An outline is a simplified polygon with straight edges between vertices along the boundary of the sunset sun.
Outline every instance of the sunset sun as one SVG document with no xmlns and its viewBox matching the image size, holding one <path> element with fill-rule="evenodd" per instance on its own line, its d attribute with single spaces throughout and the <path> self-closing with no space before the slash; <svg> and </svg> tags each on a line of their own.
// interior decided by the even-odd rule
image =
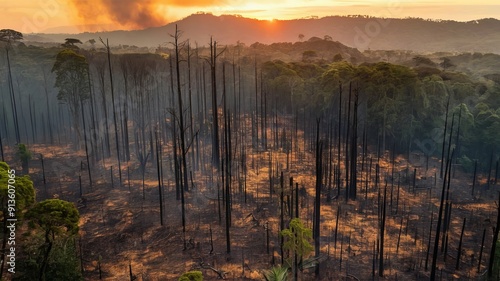
<svg viewBox="0 0 500 281">
<path fill-rule="evenodd" d="M 438 4 L 431 4 L 427 2 L 407 2 L 387 3 L 380 0 L 356 2 L 356 6 L 343 2 L 334 2 L 325 0 L 295 1 L 282 0 L 269 2 L 262 0 L 252 1 L 230 0 L 202 0 L 190 1 L 170 0 L 166 1 L 152 0 L 134 1 L 130 0 L 118 1 L 97 0 L 83 1 L 74 0 L 68 1 L 49 0 L 43 1 L 20 0 L 16 1 L 4 1 L 3 6 L 5 14 L 1 24 L 29 32 L 38 32 L 46 30 L 57 30 L 57 27 L 72 26 L 78 26 L 82 31 L 97 26 L 106 26 L 112 29 L 114 24 L 115 28 L 136 29 L 159 26 L 178 20 L 201 11 L 216 15 L 229 14 L 236 14 L 245 17 L 267 20 L 278 19 L 284 20 L 302 18 L 313 16 L 321 17 L 335 15 L 367 15 L 400 18 L 413 17 L 444 19 L 468 20 L 492 17 L 498 17 L 499 6 L 494 2 L 487 0 L 480 0 L 471 5 L 466 1 L 443 1 Z M 396 5 L 401 8 L 394 12 L 390 9 Z"/>
</svg>

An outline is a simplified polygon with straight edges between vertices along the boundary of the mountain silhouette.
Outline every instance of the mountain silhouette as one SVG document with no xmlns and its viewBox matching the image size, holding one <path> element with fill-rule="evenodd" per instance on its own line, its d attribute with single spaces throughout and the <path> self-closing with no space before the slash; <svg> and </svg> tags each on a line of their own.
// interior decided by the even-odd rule
<svg viewBox="0 0 500 281">
<path fill-rule="evenodd" d="M 327 38 L 360 50 L 408 50 L 420 52 L 435 52 L 439 51 L 456 52 L 469 52 L 500 53 L 500 23 L 498 19 L 484 19 L 467 22 L 426 20 L 418 18 L 396 19 L 389 19 L 364 16 L 333 16 L 321 18 L 310 18 L 290 20 L 275 20 L 271 21 L 246 18 L 235 15 L 226 15 L 216 16 L 206 13 L 198 13 L 164 26 L 138 30 L 126 31 L 88 32 L 77 34 L 25 34 L 26 41 L 64 42 L 64 38 L 70 37 L 77 38 L 84 42 L 90 39 L 108 38 L 112 45 L 130 45 L 151 47 L 166 46 L 172 41 L 170 34 L 174 33 L 176 24 L 183 33 L 183 39 L 187 39 L 200 45 L 207 45 L 211 36 L 221 44 L 230 44 L 243 43 L 249 45 L 257 42 L 265 44 L 280 42 L 295 42 L 301 40 L 307 40 L 312 37 Z"/>
</svg>

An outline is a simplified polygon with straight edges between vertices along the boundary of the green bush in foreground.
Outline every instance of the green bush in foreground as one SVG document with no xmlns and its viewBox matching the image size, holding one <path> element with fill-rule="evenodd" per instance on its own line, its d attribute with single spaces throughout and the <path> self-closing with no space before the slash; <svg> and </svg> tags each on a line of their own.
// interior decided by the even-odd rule
<svg viewBox="0 0 500 281">
<path fill-rule="evenodd" d="M 179 281 L 203 281 L 203 279 L 204 279 L 201 271 L 191 271 L 184 273 L 179 279 Z"/>
</svg>

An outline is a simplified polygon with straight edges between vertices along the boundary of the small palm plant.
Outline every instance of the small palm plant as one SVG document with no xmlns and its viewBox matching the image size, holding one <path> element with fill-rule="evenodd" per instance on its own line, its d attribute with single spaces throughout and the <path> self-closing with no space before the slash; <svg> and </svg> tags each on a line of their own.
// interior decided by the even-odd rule
<svg viewBox="0 0 500 281">
<path fill-rule="evenodd" d="M 274 267 L 272 268 L 268 271 L 264 273 L 264 277 L 266 281 L 287 281 L 288 279 L 288 269 L 287 267 L 277 266 L 279 267 Z"/>
</svg>

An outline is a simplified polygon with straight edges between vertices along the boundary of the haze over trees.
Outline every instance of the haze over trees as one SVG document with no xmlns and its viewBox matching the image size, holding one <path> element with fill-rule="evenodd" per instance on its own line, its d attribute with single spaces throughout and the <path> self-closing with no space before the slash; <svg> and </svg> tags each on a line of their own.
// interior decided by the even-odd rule
<svg viewBox="0 0 500 281">
<path fill-rule="evenodd" d="M 222 43 L 216 34 L 202 41 L 192 40 L 187 18 L 170 33 L 161 28 L 142 32 L 159 32 L 163 41 L 149 52 L 100 38 L 66 37 L 56 45 L 47 48 L 6 40 L 0 52 L 0 76 L 1 100 L 0 146 L 3 160 L 19 171 L 17 192 L 32 187 L 18 196 L 18 207 L 26 213 L 27 226 L 19 230 L 19 280 L 136 279 L 198 280 L 213 279 L 277 280 L 289 277 L 298 280 L 372 279 L 377 277 L 403 280 L 497 277 L 499 268 L 496 248 L 498 236 L 498 186 L 500 123 L 500 55 L 476 53 L 419 53 L 409 50 L 359 50 L 339 43 L 332 33 L 308 37 L 306 31 L 295 30 L 294 43 Z M 427 26 L 450 24 L 407 19 Z M 369 21 L 361 16 L 343 20 Z M 381 38 L 394 36 L 392 27 Z M 476 24 L 497 24 L 493 21 L 484 20 Z M 212 20 L 212 15 L 194 15 Z M 2 171 L 1 182 L 9 177 Z M 5 37 L 16 32 L 2 31 Z"/>
<path fill-rule="evenodd" d="M 265 44 L 269 44 L 277 42 L 301 42 L 313 37 L 331 39 L 361 50 L 410 50 L 418 52 L 465 52 L 500 53 L 496 47 L 500 41 L 500 37 L 497 31 L 500 27 L 500 20 L 491 18 L 460 22 L 449 20 L 431 20 L 419 18 L 408 18 L 402 19 L 389 16 L 385 18 L 359 15 L 351 16 L 332 16 L 321 18 L 307 18 L 292 20 L 277 20 L 270 21 L 245 18 L 237 15 L 222 15 L 218 16 L 201 12 L 164 26 L 135 31 L 89 32 L 76 35 L 71 34 L 40 34 L 26 35 L 27 40 L 38 42 L 55 42 L 60 43 L 70 36 L 78 39 L 84 42 L 101 37 L 107 38 L 116 44 L 154 48 L 166 42 L 165 34 L 174 34 L 176 24 L 188 35 L 191 42 L 207 43 L 212 35 L 217 35 L 217 40 L 224 44 L 233 44 L 237 41 L 249 45 L 258 42 Z"/>
</svg>

